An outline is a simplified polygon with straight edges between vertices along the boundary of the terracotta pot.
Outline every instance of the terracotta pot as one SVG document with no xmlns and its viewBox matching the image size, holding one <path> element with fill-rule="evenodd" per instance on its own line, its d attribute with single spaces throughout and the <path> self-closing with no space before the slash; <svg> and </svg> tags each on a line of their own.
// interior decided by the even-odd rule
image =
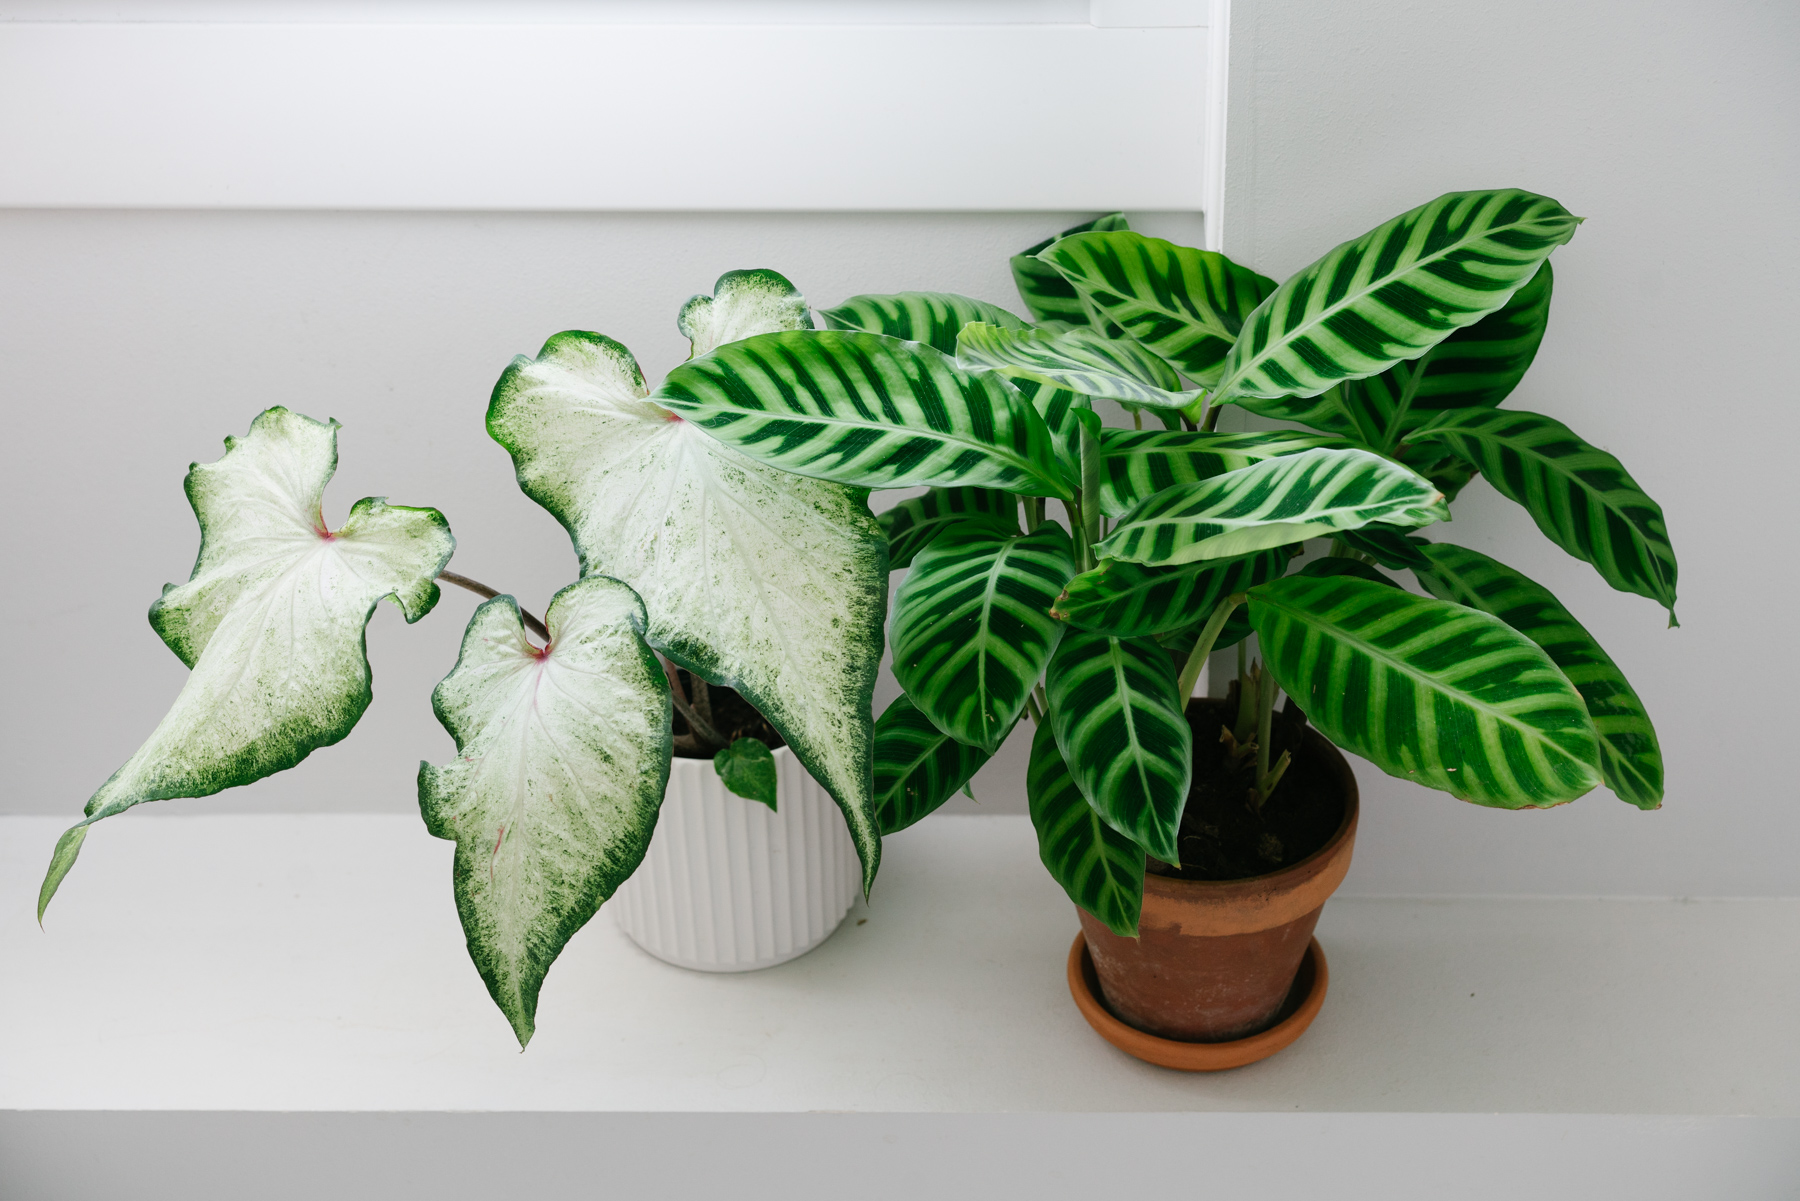
<svg viewBox="0 0 1800 1201">
<path fill-rule="evenodd" d="M 1079 912 L 1084 935 L 1107 1008 L 1130 1025 L 1163 1038 L 1191 1042 L 1222 1042 L 1252 1035 L 1274 1024 L 1293 984 L 1323 906 L 1342 881 L 1350 863 L 1358 817 L 1358 795 L 1354 777 L 1339 750 L 1310 727 L 1305 731 L 1302 753 L 1324 759 L 1343 792 L 1346 810 L 1338 829 L 1323 847 L 1299 862 L 1270 874 L 1230 881 L 1189 881 L 1147 873 L 1137 939 L 1119 937 L 1086 911 Z M 1222 702 L 1197 700 L 1189 707 L 1220 706 Z"/>
</svg>

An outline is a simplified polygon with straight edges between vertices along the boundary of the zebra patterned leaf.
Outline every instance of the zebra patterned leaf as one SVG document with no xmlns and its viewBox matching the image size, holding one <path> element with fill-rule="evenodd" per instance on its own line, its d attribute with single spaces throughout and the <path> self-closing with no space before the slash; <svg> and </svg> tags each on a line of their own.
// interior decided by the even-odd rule
<svg viewBox="0 0 1800 1201">
<path fill-rule="evenodd" d="M 1549 198 L 1510 189 L 1446 194 L 1336 248 L 1282 284 L 1250 315 L 1224 363 L 1217 393 L 1268 417 L 1288 417 L 1306 405 L 1290 405 L 1280 398 L 1317 396 L 1343 380 L 1370 376 L 1418 356 L 1454 332 L 1503 307 L 1515 291 L 1528 282 L 1549 254 L 1573 235 L 1578 220 Z"/>
<path fill-rule="evenodd" d="M 1615 457 L 1588 444 L 1555 419 L 1529 412 L 1473 409 L 1444 414 L 1431 428 L 1414 433 L 1412 441 L 1444 443 L 1473 466 L 1502 494 L 1525 507 L 1544 534 L 1565 551 L 1592 564 L 1611 587 L 1655 600 L 1669 610 L 1671 626 L 1675 624 L 1677 565 L 1660 506 L 1646 495 Z"/>
<path fill-rule="evenodd" d="M 926 345 L 860 332 L 796 331 L 766 334 L 729 345 L 677 367 L 650 400 L 675 411 L 722 442 L 766 464 L 791 473 L 860 487 L 893 488 L 921 485 L 984 485 L 1030 495 L 1069 497 L 1046 425 L 1030 403 L 999 375 L 959 371 L 951 359 Z"/>
<path fill-rule="evenodd" d="M 1142 501 L 1173 486 L 1208 479 L 1269 459 L 1318 448 L 1348 448 L 1351 444 L 1342 439 L 1299 431 L 1220 433 L 1208 431 L 1140 431 L 1109 429 L 1099 433 L 1102 456 L 1101 505 L 1107 517 L 1118 518 Z"/>
<path fill-rule="evenodd" d="M 1598 739 L 1580 695 L 1541 647 L 1491 614 L 1352 577 L 1289 576 L 1249 592 L 1249 615 L 1266 662 L 1280 685 L 1327 737 L 1389 773 L 1482 805 L 1506 808 L 1549 807 L 1591 791 L 1601 780 Z"/>
<path fill-rule="evenodd" d="M 1201 396 L 1200 391 L 1181 391 L 1179 377 L 1167 365 L 1129 341 L 1108 339 L 1092 329 L 1010 329 L 974 322 L 963 329 L 957 343 L 957 364 L 967 371 L 994 370 L 1010 377 L 1032 380 L 1087 396 L 1152 408 L 1179 409 Z"/>
<path fill-rule="evenodd" d="M 783 275 L 768 269 L 728 271 L 716 281 L 714 295 L 697 294 L 689 299 L 678 312 L 677 325 L 680 332 L 690 339 L 691 357 L 700 357 L 725 344 L 770 331 L 811 329 L 810 311 L 801 293 Z"/>
<path fill-rule="evenodd" d="M 1060 526 L 1048 522 L 1029 536 L 1002 537 L 981 528 L 959 527 L 945 531 L 919 555 L 896 597 L 891 641 L 894 675 L 918 709 L 942 732 L 993 754 L 1015 723 L 1065 628 L 1049 616 L 1050 607 L 1075 570 L 1070 537 Z"/>
<path fill-rule="evenodd" d="M 1051 434 L 1054 452 L 1067 480 L 1073 485 L 1080 480 L 1080 447 L 1081 413 L 1092 413 L 1092 404 L 1088 397 L 1065 388 L 1052 387 L 1034 380 L 1020 378 L 1012 380 L 1020 393 L 1029 399 L 1042 418 Z"/>
<path fill-rule="evenodd" d="M 1663 797 L 1663 764 L 1657 736 L 1643 704 L 1613 660 L 1548 590 L 1515 570 L 1473 550 L 1439 542 L 1422 548 L 1430 566 L 1413 571 L 1421 584 L 1436 597 L 1490 613 L 1540 646 L 1580 693 L 1599 736 L 1600 764 L 1605 782 L 1619 798 L 1642 809 L 1659 808 Z"/>
<path fill-rule="evenodd" d="M 433 692 L 433 709 L 456 743 L 457 757 L 443 768 L 421 762 L 418 780 L 420 809 L 430 834 L 456 842 L 452 885 L 471 957 L 523 1048 L 532 1036 L 540 986 L 562 948 L 641 862 L 650 840 L 670 771 L 672 709 L 666 677 L 641 636 L 646 625 L 643 604 L 630 588 L 605 576 L 591 576 L 558 592 L 545 616 L 551 643 L 540 649 L 528 642 L 514 598 L 501 595 L 479 606 L 467 629 L 457 665 Z"/>
<path fill-rule="evenodd" d="M 1315 449 L 1276 458 L 1192 484 L 1178 485 L 1155 494 L 1123 515 L 1110 535 L 1095 546 L 1096 555 L 1150 564 L 1173 564 L 1232 557 L 1358 527 L 1374 521 L 1417 526 L 1450 516 L 1440 493 L 1423 478 L 1389 459 L 1358 449 Z"/>
<path fill-rule="evenodd" d="M 1095 232 L 1067 236 L 1039 252 L 1039 259 L 1054 268 L 1091 308 L 1119 326 L 1126 334 L 1198 382 L 1211 383 L 1243 327 L 1244 321 L 1276 287 L 1275 281 L 1235 263 L 1222 254 L 1184 247 L 1134 232 Z"/>
<path fill-rule="evenodd" d="M 890 571 L 910 566 L 917 554 L 945 529 L 964 523 L 990 525 L 1002 535 L 1018 533 L 1018 502 L 1015 497 L 994 488 L 933 488 L 924 495 L 904 501 L 878 516 L 877 520 L 888 541 Z"/>
<path fill-rule="evenodd" d="M 144 802 L 206 796 L 284 771 L 349 734 L 371 701 L 371 674 L 365 646 L 367 624 L 382 598 L 394 599 L 410 623 L 426 615 L 440 598 L 434 579 L 453 553 L 454 541 L 444 517 L 436 509 L 390 506 L 383 497 L 359 499 L 340 528 L 329 532 L 321 515 L 321 499 L 337 465 L 337 421 L 320 422 L 277 406 L 257 415 L 244 438 L 228 437 L 223 458 L 190 467 L 185 488 L 201 530 L 200 552 L 188 582 L 167 585 L 149 612 L 152 627 L 191 670 L 167 712 L 145 741 L 87 801 L 84 820 L 60 837 L 39 895 L 38 919 L 77 858 L 91 825 Z"/>
<path fill-rule="evenodd" d="M 1030 818 L 1037 835 L 1041 861 L 1073 902 L 1123 937 L 1136 937 L 1141 907 L 1145 861 L 1143 848 L 1105 823 L 1085 799 L 1061 753 L 1050 725 L 1039 725 L 1032 741 L 1026 786 Z"/>
<path fill-rule="evenodd" d="M 943 805 L 968 782 L 990 757 L 988 752 L 950 737 L 935 727 L 904 694 L 889 705 L 875 724 L 874 778 L 877 813 L 883 836 L 909 827 Z"/>
<path fill-rule="evenodd" d="M 886 335 L 904 340 L 922 342 L 947 355 L 955 355 L 959 331 L 969 322 L 980 322 L 1002 328 L 1025 329 L 1028 323 L 999 306 L 954 293 L 905 292 L 894 294 L 868 294 L 853 297 L 834 308 L 820 311 L 828 329 L 856 331 Z"/>
<path fill-rule="evenodd" d="M 1273 549 L 1229 560 L 1201 560 L 1172 567 L 1151 567 L 1110 558 L 1097 568 L 1073 577 L 1057 600 L 1050 615 L 1080 628 L 1124 636 L 1156 635 L 1206 620 L 1221 598 L 1282 575 L 1290 561 L 1285 550 Z"/>
<path fill-rule="evenodd" d="M 1192 777 L 1192 737 L 1169 654 L 1152 639 L 1122 638 L 1081 630 L 1069 630 L 1052 656 L 1046 678 L 1048 720 L 1057 744 L 1083 796 L 1106 824 L 1164 862 L 1179 863 L 1176 834 Z"/>
<path fill-rule="evenodd" d="M 1473 324 L 1457 330 L 1418 359 L 1396 365 L 1379 374 L 1343 384 L 1344 405 L 1354 426 L 1372 447 L 1390 453 L 1408 434 L 1444 412 L 1470 408 L 1495 408 L 1513 391 L 1534 359 L 1545 332 L 1553 286 L 1552 264 L 1546 259 L 1529 282 L 1514 293 L 1504 306 Z"/>
<path fill-rule="evenodd" d="M 1011 259 L 1010 265 L 1017 290 L 1034 320 L 1040 322 L 1060 321 L 1073 326 L 1085 326 L 1092 323 L 1090 314 L 1076 289 L 1053 267 L 1037 257 L 1060 239 L 1090 232 L 1103 232 L 1130 229 L 1123 213 L 1114 213 L 1073 227 L 1034 245 Z M 1121 336 L 1123 332 L 1103 321 L 1099 327 L 1110 337 Z"/>
</svg>

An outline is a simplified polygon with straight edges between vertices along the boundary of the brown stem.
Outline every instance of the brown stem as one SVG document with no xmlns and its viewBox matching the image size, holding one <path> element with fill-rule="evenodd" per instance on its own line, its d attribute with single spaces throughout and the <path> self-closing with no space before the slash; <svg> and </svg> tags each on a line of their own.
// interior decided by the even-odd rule
<svg viewBox="0 0 1800 1201">
<path fill-rule="evenodd" d="M 439 572 L 437 579 L 461 587 L 486 599 L 492 599 L 500 594 L 497 590 L 461 574 L 445 570 Z M 520 616 L 527 629 L 548 645 L 550 638 L 548 630 L 538 618 L 519 607 Z"/>
<path fill-rule="evenodd" d="M 707 720 L 699 715 L 691 704 L 682 686 L 676 666 L 668 659 L 659 655 L 659 660 L 671 685 L 671 696 L 675 707 L 687 722 L 693 737 L 722 749 L 727 743 Z M 705 684 L 695 675 L 696 695 Z"/>
</svg>

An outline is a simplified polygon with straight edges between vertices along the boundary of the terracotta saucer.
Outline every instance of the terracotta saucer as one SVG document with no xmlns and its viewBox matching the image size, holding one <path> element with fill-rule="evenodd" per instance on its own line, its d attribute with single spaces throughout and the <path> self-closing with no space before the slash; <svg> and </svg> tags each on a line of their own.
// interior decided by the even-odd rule
<svg viewBox="0 0 1800 1201">
<path fill-rule="evenodd" d="M 1084 1018 L 1103 1038 L 1127 1053 L 1152 1064 L 1183 1071 L 1215 1071 L 1243 1066 L 1269 1057 L 1294 1042 L 1310 1025 L 1322 1006 L 1329 980 L 1325 956 L 1316 938 L 1311 940 L 1275 1026 L 1241 1039 L 1212 1043 L 1183 1042 L 1159 1037 L 1127 1025 L 1105 1007 L 1084 934 L 1077 933 L 1069 955 L 1067 973 L 1071 993 Z"/>
</svg>

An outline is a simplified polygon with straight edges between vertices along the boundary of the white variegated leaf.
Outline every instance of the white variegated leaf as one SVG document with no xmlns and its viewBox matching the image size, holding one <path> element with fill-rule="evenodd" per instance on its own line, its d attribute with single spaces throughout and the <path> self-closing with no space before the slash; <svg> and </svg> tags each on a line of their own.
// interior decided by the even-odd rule
<svg viewBox="0 0 1800 1201">
<path fill-rule="evenodd" d="M 716 281 L 714 295 L 697 294 L 689 299 L 678 313 L 677 328 L 690 340 L 691 358 L 698 358 L 725 344 L 766 332 L 813 328 L 807 302 L 788 279 L 769 269 L 728 271 Z"/>
<path fill-rule="evenodd" d="M 421 763 L 418 800 L 429 832 L 455 842 L 453 892 L 471 957 L 522 1046 L 532 1037 L 541 982 L 563 947 L 638 866 L 649 844 L 670 770 L 672 709 L 667 679 L 643 639 L 645 608 L 630 588 L 608 577 L 592 575 L 560 591 L 544 617 L 551 639 L 543 649 L 529 643 L 514 599 L 503 595 L 480 605 L 468 626 L 457 665 L 433 692 L 433 709 L 457 743 L 457 758 L 443 767 Z"/>
<path fill-rule="evenodd" d="M 357 502 L 341 529 L 329 531 L 321 515 L 322 494 L 336 466 L 336 422 L 321 423 L 279 407 L 258 415 L 245 438 L 227 438 L 225 457 L 190 469 L 186 489 L 202 530 L 201 550 L 189 582 L 167 587 L 150 612 L 152 626 L 193 671 L 172 706 L 146 742 L 88 801 L 85 820 L 61 837 L 40 895 L 39 916 L 74 861 L 90 824 L 146 801 L 209 795 L 293 767 L 315 749 L 345 738 L 371 700 L 370 673 L 364 650 L 364 630 L 378 600 L 392 596 L 411 622 L 426 614 L 439 598 L 435 580 L 455 544 L 443 516 L 434 509 L 402 508 L 371 497 Z"/>
<path fill-rule="evenodd" d="M 770 720 L 803 763 L 839 802 L 871 882 L 880 852 L 872 789 L 872 697 L 886 607 L 886 540 L 861 490 L 793 475 L 752 460 L 649 400 L 641 373 L 627 349 L 600 334 L 572 332 L 553 336 L 536 359 L 517 358 L 496 387 L 488 418 L 489 432 L 512 453 L 522 489 L 560 519 L 572 536 L 585 575 L 603 573 L 632 585 L 647 605 L 647 642 L 709 681 L 736 689 Z"/>
</svg>

